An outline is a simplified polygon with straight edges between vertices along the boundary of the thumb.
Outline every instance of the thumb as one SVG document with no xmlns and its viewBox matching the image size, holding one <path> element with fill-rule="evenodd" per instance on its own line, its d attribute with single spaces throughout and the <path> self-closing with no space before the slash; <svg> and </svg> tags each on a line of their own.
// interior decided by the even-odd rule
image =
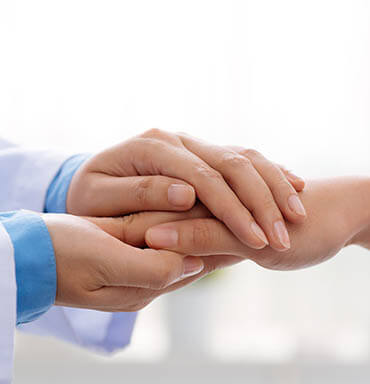
<svg viewBox="0 0 370 384">
<path fill-rule="evenodd" d="M 112 216 L 123 215 L 128 213 L 146 211 L 185 211 L 191 209 L 195 202 L 196 198 L 196 193 L 192 186 L 181 180 L 169 177 L 159 175 L 155 176 L 136 176 L 120 177 L 108 175 L 95 174 L 90 176 L 90 182 L 85 185 L 86 192 L 85 197 L 80 195 L 78 204 L 74 204 L 73 214 L 96 216 Z"/>
<path fill-rule="evenodd" d="M 157 290 L 161 290 L 179 281 L 198 274 L 204 269 L 204 263 L 200 257 L 186 256 L 164 250 L 140 249 L 121 243 L 117 248 L 117 252 L 113 251 L 104 259 L 105 283 L 106 286 L 117 286 L 136 287 Z"/>
<path fill-rule="evenodd" d="M 196 204 L 191 210 L 184 212 L 143 212 L 121 217 L 83 217 L 87 220 L 96 225 L 101 229 L 117 239 L 121 240 L 123 242 L 136 247 L 142 247 L 146 246 L 145 238 L 145 234 L 148 229 L 156 225 L 190 219 L 205 218 L 213 216 L 202 204 Z"/>
</svg>

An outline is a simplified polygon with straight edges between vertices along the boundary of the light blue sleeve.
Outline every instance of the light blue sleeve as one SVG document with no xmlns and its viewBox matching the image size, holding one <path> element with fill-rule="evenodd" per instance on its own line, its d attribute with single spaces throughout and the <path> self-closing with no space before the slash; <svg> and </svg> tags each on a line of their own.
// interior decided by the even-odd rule
<svg viewBox="0 0 370 384">
<path fill-rule="evenodd" d="M 53 245 L 47 228 L 42 218 L 38 213 L 22 210 L 21 211 L 2 213 L 0 215 L 0 220 L 7 231 L 13 244 L 16 275 L 17 291 L 17 325 L 35 320 L 47 311 L 54 304 L 56 291 L 56 269 Z"/>
<path fill-rule="evenodd" d="M 42 217 L 35 217 L 22 221 L 20 217 L 27 214 L 19 209 L 28 209 L 33 211 L 64 212 L 69 185 L 73 175 L 89 155 L 70 156 L 49 151 L 28 150 L 14 145 L 0 138 L 0 178 L 2 182 L 0 190 L 0 212 L 17 211 L 9 213 L 0 214 L 1 228 L 9 241 L 9 245 L 20 257 L 16 256 L 16 271 L 18 276 L 14 276 L 14 307 L 17 293 L 18 295 L 19 324 L 18 329 L 29 333 L 55 337 L 82 347 L 102 352 L 108 353 L 124 347 L 129 344 L 135 324 L 136 313 L 112 313 L 58 306 L 53 305 L 45 314 L 44 312 L 54 302 L 56 279 L 53 249 L 49 248 L 50 253 L 40 251 L 39 244 L 48 243 L 47 228 L 43 226 Z M 37 278 L 36 268 L 29 266 L 32 260 L 38 264 L 45 263 L 46 268 L 38 271 L 42 274 Z M 2 340 L 10 345 L 11 336 L 5 341 L 6 329 L 0 328 L 0 346 L 5 345 Z M 0 361 L 0 380 L 6 373 Z M 23 314 L 22 301 L 31 306 Z M 21 246 L 17 239 L 23 238 L 25 247 Z M 0 272 L 5 272 L 4 265 L 0 265 Z M 28 299 L 35 294 L 34 308 L 32 300 Z M 0 310 L 0 320 L 6 318 Z M 0 283 L 0 289 L 4 284 L 4 278 Z M 38 260 L 32 259 L 37 254 Z M 34 215 L 28 211 L 27 215 Z M 22 289 L 23 281 L 26 285 Z M 43 283 L 39 286 L 34 283 Z M 17 281 L 19 288 L 15 287 Z M 32 231 L 37 227 L 37 232 Z M 36 291 L 31 291 L 29 286 Z M 9 358 L 11 362 L 12 353 Z"/>
<path fill-rule="evenodd" d="M 111 353 L 127 346 L 130 342 L 137 316 L 136 312 L 109 313 L 91 310 L 53 306 L 49 311 L 35 321 L 20 326 L 21 331 L 48 336 L 53 336 L 68 342 L 102 353 Z M 87 154 L 72 156 L 64 162 L 49 185 L 46 196 L 44 211 L 51 213 L 65 213 L 67 196 L 70 183 L 74 174 L 91 155 Z"/>
<path fill-rule="evenodd" d="M 71 157 L 64 162 L 58 172 L 55 176 L 50 185 L 47 192 L 44 211 L 51 213 L 66 213 L 66 205 L 67 195 L 70 183 L 74 174 L 80 167 L 91 155 L 85 154 L 79 154 Z"/>
</svg>

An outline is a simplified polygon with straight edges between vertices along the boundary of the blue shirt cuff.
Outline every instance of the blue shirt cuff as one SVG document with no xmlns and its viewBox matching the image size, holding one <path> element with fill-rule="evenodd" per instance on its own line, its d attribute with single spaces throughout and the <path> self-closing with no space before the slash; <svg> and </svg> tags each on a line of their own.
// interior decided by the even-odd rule
<svg viewBox="0 0 370 384">
<path fill-rule="evenodd" d="M 55 303 L 56 287 L 57 280 L 56 273 L 56 266 L 53 245 L 47 227 L 40 215 L 29 211 L 19 211 L 15 212 L 9 212 L 0 214 L 0 220 L 9 234 L 13 244 L 15 264 L 17 289 L 17 325 L 35 320 L 48 310 Z"/>
<path fill-rule="evenodd" d="M 66 205 L 67 195 L 70 183 L 74 174 L 87 159 L 92 156 L 88 154 L 79 154 L 81 155 L 76 155 L 68 159 L 64 162 L 48 188 L 45 205 L 44 211 L 51 213 L 66 213 Z"/>
</svg>

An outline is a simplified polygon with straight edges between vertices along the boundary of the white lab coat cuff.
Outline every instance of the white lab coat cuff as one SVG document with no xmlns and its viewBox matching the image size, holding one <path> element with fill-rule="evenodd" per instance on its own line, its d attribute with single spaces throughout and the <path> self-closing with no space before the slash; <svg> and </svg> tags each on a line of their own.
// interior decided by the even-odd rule
<svg viewBox="0 0 370 384">
<path fill-rule="evenodd" d="M 16 147 L 11 147 L 0 151 L 0 168 L 2 172 L 2 179 L 7 181 L 2 186 L 3 190 L 1 194 L 0 205 L 0 211 L 6 211 L 23 209 L 27 209 L 40 212 L 44 210 L 46 194 L 49 186 L 54 177 L 65 160 L 70 156 L 68 155 L 56 154 L 46 151 L 27 150 Z"/>
</svg>

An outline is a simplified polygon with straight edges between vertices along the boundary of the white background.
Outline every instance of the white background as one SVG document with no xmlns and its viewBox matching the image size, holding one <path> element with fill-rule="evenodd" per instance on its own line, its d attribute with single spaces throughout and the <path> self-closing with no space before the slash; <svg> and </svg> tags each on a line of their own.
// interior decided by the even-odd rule
<svg viewBox="0 0 370 384">
<path fill-rule="evenodd" d="M 80 0 L 50 1 L 0 0 L 0 134 L 21 144 L 71 152 L 96 151 L 152 127 L 184 131 L 221 144 L 237 144 L 257 149 L 306 178 L 370 172 L 370 2 L 365 0 L 228 0 L 148 1 Z M 62 344 L 23 336 L 18 339 L 16 372 L 20 382 L 50 382 L 41 367 L 53 373 L 62 360 L 64 367 L 75 367 L 67 380 L 92 381 L 108 366 L 117 367 L 111 382 L 127 377 L 130 364 L 135 363 L 139 372 L 151 362 L 159 370 L 166 370 L 172 363 L 167 354 L 176 355 L 181 349 L 179 344 L 171 349 L 170 331 L 177 311 L 184 315 L 174 322 L 185 329 L 184 333 L 196 339 L 196 327 L 188 323 L 208 323 L 204 329 L 207 351 L 201 359 L 221 362 L 226 369 L 231 364 L 273 364 L 294 366 L 301 362 L 334 362 L 339 365 L 368 364 L 370 349 L 370 255 L 358 249 L 348 249 L 332 261 L 309 270 L 290 273 L 269 272 L 248 263 L 230 270 L 216 280 L 195 286 L 152 304 L 140 317 L 131 348 L 113 359 L 99 358 Z M 129 381 L 134 382 L 135 368 Z"/>
</svg>

